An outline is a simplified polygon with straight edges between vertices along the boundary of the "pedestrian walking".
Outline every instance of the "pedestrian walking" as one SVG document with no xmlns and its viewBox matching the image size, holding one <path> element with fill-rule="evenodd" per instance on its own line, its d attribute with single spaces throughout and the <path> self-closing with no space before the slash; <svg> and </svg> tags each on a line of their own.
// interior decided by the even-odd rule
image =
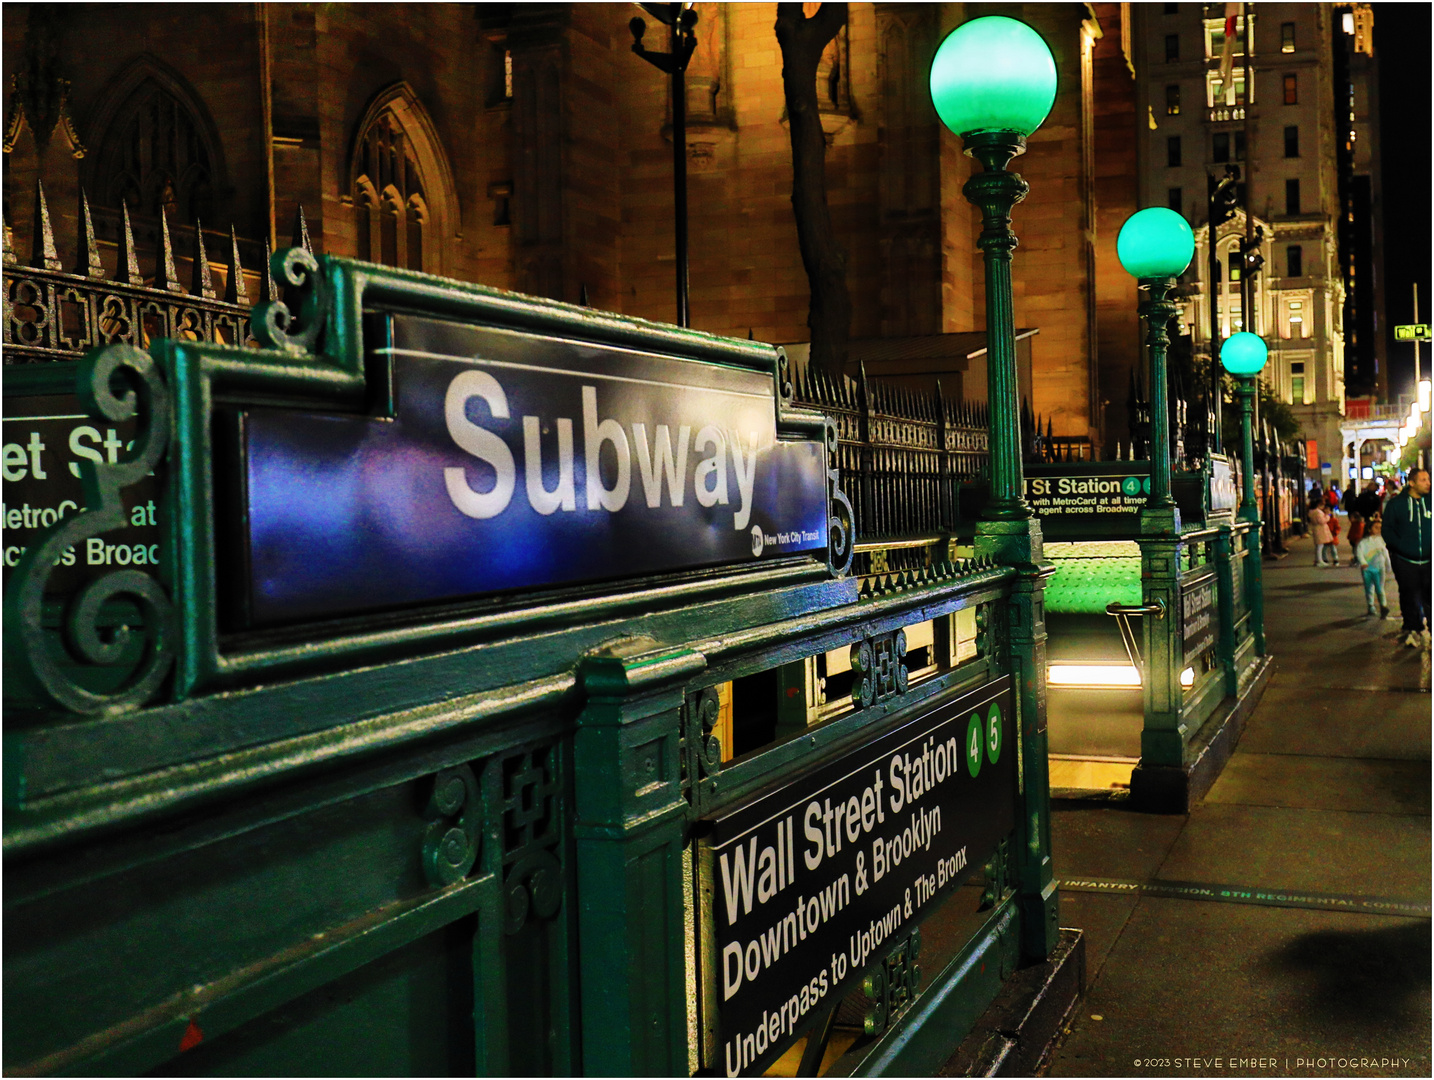
<svg viewBox="0 0 1434 1080">
<path fill-rule="evenodd" d="M 1365 534 L 1365 524 L 1363 516 L 1357 512 L 1351 511 L 1348 516 L 1349 525 L 1347 540 L 1351 549 L 1350 559 L 1347 565 L 1352 567 L 1357 564 L 1357 549 Z"/>
<path fill-rule="evenodd" d="M 1367 524 L 1371 522 L 1375 516 L 1381 512 L 1382 501 L 1375 481 L 1371 480 L 1357 499 L 1355 508 L 1362 516 Z"/>
<path fill-rule="evenodd" d="M 1386 581 L 1393 575 L 1387 545 L 1382 535 L 1382 519 L 1377 515 L 1370 521 L 1368 532 L 1359 543 L 1356 554 L 1365 590 L 1368 617 L 1389 618 L 1386 591 Z"/>
<path fill-rule="evenodd" d="M 1401 493 L 1387 501 L 1382 517 L 1384 537 L 1390 553 L 1393 573 L 1398 586 L 1403 621 L 1400 636 L 1406 646 L 1417 647 L 1422 646 L 1431 593 L 1431 540 L 1430 475 L 1427 469 L 1414 469 L 1409 475 Z"/>
<path fill-rule="evenodd" d="M 1318 567 L 1334 565 L 1337 560 L 1335 553 L 1333 538 L 1329 524 L 1330 516 L 1322 501 L 1314 504 L 1309 511 L 1308 518 L 1315 547 L 1314 565 Z"/>
</svg>

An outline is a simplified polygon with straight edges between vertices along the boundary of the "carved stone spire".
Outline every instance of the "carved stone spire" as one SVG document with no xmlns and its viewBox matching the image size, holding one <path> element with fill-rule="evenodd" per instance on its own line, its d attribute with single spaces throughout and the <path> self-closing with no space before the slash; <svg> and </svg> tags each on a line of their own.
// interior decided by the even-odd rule
<svg viewBox="0 0 1434 1080">
<path fill-rule="evenodd" d="M 154 287 L 180 293 L 184 291 L 182 286 L 177 280 L 171 240 L 167 222 L 167 212 L 161 204 L 159 215 L 161 226 L 161 248 L 157 260 Z"/>
<path fill-rule="evenodd" d="M 202 233 L 202 222 L 196 218 L 195 226 L 196 246 L 193 261 L 193 279 L 189 293 L 206 299 L 217 299 L 217 293 L 214 287 Z"/>
<path fill-rule="evenodd" d="M 240 258 L 239 247 L 234 229 L 231 223 L 231 256 L 230 269 L 226 284 L 224 299 L 226 303 L 248 305 L 249 301 L 246 290 Z"/>
<path fill-rule="evenodd" d="M 35 226 L 33 232 L 33 251 L 31 266 L 56 271 L 62 270 L 62 264 L 57 253 L 49 214 L 42 183 L 36 180 Z"/>
<path fill-rule="evenodd" d="M 76 263 L 75 273 L 96 280 L 105 280 L 105 271 L 100 258 L 96 243 L 91 213 L 85 192 L 81 187 L 80 196 L 80 223 L 79 246 Z"/>
<path fill-rule="evenodd" d="M 142 286 L 145 282 L 140 271 L 134 243 L 133 234 L 127 203 L 122 200 L 122 219 L 123 235 L 117 277 L 122 283 L 133 286 Z"/>
</svg>

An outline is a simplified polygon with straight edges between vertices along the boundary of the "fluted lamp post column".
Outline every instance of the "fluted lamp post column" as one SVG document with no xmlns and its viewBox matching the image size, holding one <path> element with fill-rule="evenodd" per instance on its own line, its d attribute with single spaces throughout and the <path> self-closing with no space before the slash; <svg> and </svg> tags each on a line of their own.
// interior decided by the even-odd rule
<svg viewBox="0 0 1434 1080">
<path fill-rule="evenodd" d="M 1189 265 L 1194 253 L 1194 236 L 1184 217 L 1167 208 L 1153 207 L 1136 212 L 1126 222 L 1117 237 L 1117 255 L 1127 272 L 1138 279 L 1142 297 L 1137 311 L 1146 324 L 1150 366 L 1151 452 L 1151 487 L 1142 516 L 1142 533 L 1179 534 L 1180 515 L 1171 494 L 1171 446 L 1166 355 L 1169 342 L 1168 323 L 1178 309 L 1168 298 L 1179 276 Z"/>
<path fill-rule="evenodd" d="M 1256 377 L 1265 365 L 1268 355 L 1267 345 L 1260 336 L 1247 332 L 1238 332 L 1225 341 L 1220 352 L 1222 367 L 1237 379 L 1236 396 L 1240 406 L 1241 431 L 1242 495 L 1237 517 L 1252 526 L 1246 536 L 1245 580 L 1257 655 L 1264 655 L 1261 529 L 1261 514 L 1254 492 L 1253 413 Z"/>
<path fill-rule="evenodd" d="M 1024 23 L 1002 16 L 986 16 L 963 23 L 943 40 L 932 62 L 930 83 L 933 105 L 944 126 L 963 139 L 965 153 L 980 161 L 984 170 L 971 175 L 962 192 L 982 212 L 983 228 L 978 242 L 984 257 L 988 379 L 990 487 L 988 502 L 976 527 L 975 551 L 1018 569 L 1008 609 L 1011 670 L 1020 702 L 1025 788 L 1018 832 L 1020 850 L 1014 869 L 1018 878 L 1023 950 L 1031 958 L 1048 957 L 1058 941 L 1058 901 L 1050 854 L 1049 780 L 1045 707 L 1046 645 L 1042 596 L 1044 580 L 1054 569 L 1043 559 L 1041 529 L 1024 497 L 1010 258 L 1018 242 L 1010 226 L 1012 209 L 1029 191 L 1027 183 L 1006 167 L 1026 149 L 1026 140 L 1048 116 L 1056 95 L 1056 66 L 1050 49 L 1037 32 Z"/>
</svg>

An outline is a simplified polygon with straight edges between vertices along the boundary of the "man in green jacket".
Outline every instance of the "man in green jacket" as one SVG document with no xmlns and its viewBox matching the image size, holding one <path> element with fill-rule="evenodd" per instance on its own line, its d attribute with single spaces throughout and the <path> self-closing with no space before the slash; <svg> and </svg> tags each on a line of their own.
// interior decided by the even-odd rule
<svg viewBox="0 0 1434 1080">
<path fill-rule="evenodd" d="M 1388 500 L 1383 509 L 1383 534 L 1388 547 L 1399 592 L 1403 623 L 1400 635 L 1406 645 L 1419 648 L 1431 601 L 1431 536 L 1430 475 L 1427 469 L 1414 469 L 1401 493 Z"/>
</svg>

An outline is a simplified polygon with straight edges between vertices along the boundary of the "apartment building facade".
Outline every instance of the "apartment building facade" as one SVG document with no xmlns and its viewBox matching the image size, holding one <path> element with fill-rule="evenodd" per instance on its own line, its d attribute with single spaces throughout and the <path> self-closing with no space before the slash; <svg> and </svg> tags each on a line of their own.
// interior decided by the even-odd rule
<svg viewBox="0 0 1434 1080">
<path fill-rule="evenodd" d="M 1197 254 L 1185 276 L 1181 318 L 1199 356 L 1236 331 L 1260 333 L 1270 344 L 1271 359 L 1261 378 L 1291 408 L 1324 463 L 1340 460 L 1339 422 L 1351 381 L 1369 385 L 1375 376 L 1373 328 L 1376 311 L 1370 225 L 1361 246 L 1349 217 L 1357 196 L 1371 222 L 1377 207 L 1378 178 L 1376 88 L 1369 6 L 1271 3 L 1245 6 L 1246 15 L 1235 16 L 1229 78 L 1221 79 L 1227 21 L 1227 4 L 1165 4 L 1133 5 L 1142 126 L 1141 205 L 1165 205 L 1185 215 L 1196 232 Z M 1211 230 L 1208 192 L 1233 167 L 1238 170 L 1235 214 Z M 1250 312 L 1243 311 L 1241 278 L 1246 266 L 1241 246 L 1262 256 Z M 1370 355 L 1356 372 L 1351 347 Z M 1217 316 L 1212 329 L 1211 296 Z"/>
</svg>

